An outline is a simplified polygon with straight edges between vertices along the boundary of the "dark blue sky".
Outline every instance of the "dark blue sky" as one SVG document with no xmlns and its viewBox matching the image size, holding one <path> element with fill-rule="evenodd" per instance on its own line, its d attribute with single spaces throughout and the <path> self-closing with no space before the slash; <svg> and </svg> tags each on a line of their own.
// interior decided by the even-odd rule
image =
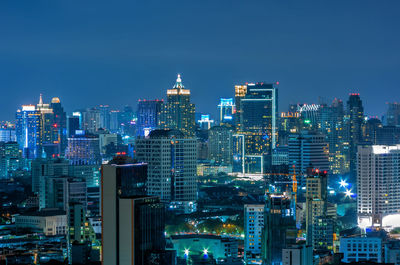
<svg viewBox="0 0 400 265">
<path fill-rule="evenodd" d="M 336 97 L 346 99 L 349 92 L 360 92 L 367 114 L 383 114 L 388 101 L 400 101 L 399 87 L 400 81 L 399 65 L 400 59 L 400 0 L 335 0 L 202 0 L 80 1 L 0 1 L 0 87 L 1 95 L 0 120 L 13 119 L 16 109 L 22 104 L 37 103 L 39 93 L 43 93 L 46 101 L 57 95 L 69 112 L 77 108 L 107 103 L 116 108 L 128 104 L 135 105 L 138 98 L 162 98 L 174 82 L 177 72 L 182 73 L 184 85 L 192 90 L 192 98 L 198 111 L 215 113 L 219 97 L 232 97 L 234 84 L 249 81 L 280 81 L 280 106 L 283 111 L 289 103 L 304 102 L 317 102 L 319 95 L 329 99 Z"/>
</svg>

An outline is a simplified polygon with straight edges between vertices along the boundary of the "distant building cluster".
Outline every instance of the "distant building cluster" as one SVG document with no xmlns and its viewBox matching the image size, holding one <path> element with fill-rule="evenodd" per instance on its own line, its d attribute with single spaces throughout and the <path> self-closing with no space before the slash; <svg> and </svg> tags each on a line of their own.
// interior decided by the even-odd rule
<svg viewBox="0 0 400 265">
<path fill-rule="evenodd" d="M 65 111 L 60 99 L 54 96 L 48 104 L 41 94 L 37 104 L 22 105 L 16 112 L 15 121 L 0 122 L 0 264 L 44 264 L 55 261 L 61 264 L 148 265 L 218 264 L 231 265 L 247 264 L 284 265 L 343 264 L 400 264 L 400 103 L 389 103 L 386 115 L 380 118 L 366 116 L 360 94 L 351 92 L 346 102 L 336 98 L 329 102 L 291 104 L 286 107 L 279 104 L 279 82 L 238 84 L 232 87 L 232 96 L 219 99 L 207 113 L 196 112 L 190 89 L 183 85 L 182 76 L 178 75 L 175 84 L 166 90 L 166 99 L 139 99 L 136 110 L 129 106 L 118 109 L 105 105 L 89 106 L 69 112 Z"/>
</svg>

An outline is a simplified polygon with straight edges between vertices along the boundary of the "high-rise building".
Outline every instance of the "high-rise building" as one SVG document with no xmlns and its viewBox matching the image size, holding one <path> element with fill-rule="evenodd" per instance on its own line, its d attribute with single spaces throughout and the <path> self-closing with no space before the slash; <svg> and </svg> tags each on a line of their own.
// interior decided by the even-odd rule
<svg viewBox="0 0 400 265">
<path fill-rule="evenodd" d="M 350 174 L 351 178 L 355 180 L 356 174 L 357 149 L 357 146 L 363 141 L 362 132 L 362 127 L 364 120 L 364 110 L 360 96 L 360 94 L 356 93 L 352 93 L 349 97 L 347 104 L 347 128 L 349 147 Z"/>
<path fill-rule="evenodd" d="M 271 154 L 271 150 L 276 146 L 277 127 L 278 91 L 275 84 L 256 83 L 258 84 L 247 84 L 246 93 L 244 97 L 238 96 L 238 101 L 240 98 L 240 104 L 238 109 L 240 116 L 239 126 L 238 130 L 245 135 L 246 149 L 246 154 L 253 155 Z"/>
<path fill-rule="evenodd" d="M 57 155 L 59 156 L 63 156 L 67 145 L 67 118 L 66 113 L 62 107 L 60 99 L 56 97 L 55 97 L 51 99 L 50 108 L 52 109 L 53 115 L 53 121 L 52 128 L 53 132 L 52 141 L 57 147 L 58 145 L 58 151 Z"/>
<path fill-rule="evenodd" d="M 157 197 L 146 196 L 146 190 L 145 186 L 147 175 L 147 165 L 142 163 L 135 163 L 127 157 L 118 157 L 106 165 L 102 165 L 101 209 L 102 215 L 102 261 L 104 265 L 127 265 L 135 264 L 140 265 L 148 264 L 148 258 L 152 253 L 165 250 L 165 238 L 164 234 L 165 218 L 165 210 L 164 206 Z"/>
<path fill-rule="evenodd" d="M 16 140 L 16 132 L 15 128 L 0 128 L 0 142 L 15 142 Z"/>
<path fill-rule="evenodd" d="M 285 193 L 269 193 L 267 196 L 267 200 L 265 208 L 265 212 L 264 227 L 262 235 L 262 257 L 265 264 L 277 265 L 282 263 L 282 252 L 285 247 L 295 244 L 297 235 L 295 215 L 295 206 L 294 199 L 289 195 Z"/>
<path fill-rule="evenodd" d="M 262 263 L 261 250 L 262 252 L 262 235 L 264 228 L 265 208 L 265 204 L 245 204 L 244 207 L 244 257 L 247 264 L 251 264 Z"/>
<path fill-rule="evenodd" d="M 110 132 L 114 133 L 119 132 L 120 128 L 119 115 L 120 117 L 120 111 L 116 110 L 111 110 L 110 115 L 110 129 L 109 127 Z"/>
<path fill-rule="evenodd" d="M 195 119 L 195 105 L 190 102 L 190 90 L 184 88 L 180 75 L 178 75 L 176 82 L 172 89 L 167 89 L 167 102 L 163 106 L 161 117 L 160 127 L 167 129 L 173 129 L 182 131 L 186 135 L 190 136 L 194 135 Z"/>
<path fill-rule="evenodd" d="M 160 122 L 160 118 L 163 102 L 163 100 L 139 100 L 137 107 L 137 135 L 142 137 L 147 136 L 150 132 L 158 127 Z"/>
<path fill-rule="evenodd" d="M 235 85 L 235 104 L 236 108 L 235 119 L 235 124 L 237 129 L 241 128 L 242 127 L 241 118 L 242 111 L 241 106 L 241 99 L 243 99 L 247 93 L 247 84 L 245 85 Z"/>
<path fill-rule="evenodd" d="M 159 196 L 162 201 L 173 203 L 169 207 L 178 208 L 186 212 L 194 211 L 195 203 L 197 199 L 197 160 L 196 139 L 185 137 L 182 132 L 175 130 L 155 130 L 150 133 L 148 138 L 138 138 L 136 141 L 136 158 L 140 161 L 148 163 L 148 177 L 147 186 L 149 195 Z"/>
<path fill-rule="evenodd" d="M 327 171 L 321 171 L 315 168 L 308 168 L 306 183 L 306 229 L 307 233 L 306 237 L 308 245 L 312 245 L 314 250 L 320 251 L 321 250 L 333 250 L 333 222 L 334 216 L 329 216 L 327 196 Z"/>
<path fill-rule="evenodd" d="M 394 102 L 396 103 L 388 103 L 388 108 L 386 116 L 386 125 L 391 126 L 396 126 L 400 125 L 400 103 Z"/>
<path fill-rule="evenodd" d="M 214 125 L 214 121 L 215 120 L 211 119 L 209 114 L 202 114 L 200 120 L 197 120 L 198 126 L 199 124 L 200 129 L 204 130 L 208 130 Z"/>
<path fill-rule="evenodd" d="M 220 125 L 227 124 L 234 125 L 235 123 L 234 117 L 236 112 L 236 110 L 233 98 L 221 98 L 218 106 L 219 112 L 219 121 Z"/>
<path fill-rule="evenodd" d="M 68 139 L 68 145 L 66 151 L 65 157 L 69 160 L 71 165 L 97 165 L 101 163 L 99 139 L 98 135 L 86 134 L 76 134 L 69 138 Z"/>
<path fill-rule="evenodd" d="M 374 142 L 375 145 L 395 145 L 400 144 L 400 127 L 394 126 L 384 126 L 376 128 Z"/>
<path fill-rule="evenodd" d="M 101 125 L 100 110 L 95 108 L 89 108 L 84 111 L 80 112 L 82 113 L 82 122 L 81 126 L 83 130 L 89 133 L 96 133 L 99 128 L 101 128 Z"/>
<path fill-rule="evenodd" d="M 398 225 L 398 220 L 395 216 L 399 214 L 400 210 L 400 181 L 399 183 L 400 170 L 399 166 L 400 160 L 400 145 L 391 146 L 377 145 L 371 146 L 359 146 L 357 158 L 358 165 L 357 176 L 357 196 L 358 222 L 360 227 L 379 226 L 383 228 L 389 228 Z"/>
<path fill-rule="evenodd" d="M 68 117 L 67 122 L 68 126 L 67 124 L 68 138 L 69 138 L 75 135 L 77 130 L 78 131 L 81 130 L 80 123 L 80 116 L 76 115 L 71 115 L 73 116 Z"/>
<path fill-rule="evenodd" d="M 245 173 L 245 154 L 246 156 L 245 149 L 245 136 L 242 134 L 234 134 L 232 139 L 233 141 L 233 151 L 232 149 L 233 155 L 233 164 L 232 171 L 236 173 L 246 174 Z"/>
<path fill-rule="evenodd" d="M 16 142 L 1 142 L 0 140 L 0 178 L 8 178 L 12 177 L 14 172 L 24 166 L 23 164 L 24 160 L 22 158 L 22 154 L 19 149 L 18 143 Z"/>
<path fill-rule="evenodd" d="M 21 110 L 18 110 L 16 114 L 16 138 L 21 150 L 23 150 L 23 156 L 26 158 L 33 159 L 41 156 L 41 142 L 40 138 L 41 134 L 41 117 L 39 112 L 34 105 L 24 105 Z"/>
<path fill-rule="evenodd" d="M 108 130 L 110 127 L 110 109 L 109 105 L 101 105 L 99 106 L 100 116 L 100 122 L 99 127 Z"/>
<path fill-rule="evenodd" d="M 226 126 L 214 126 L 209 130 L 208 149 L 209 159 L 216 164 L 221 165 L 232 165 L 233 153 L 232 149 L 233 147 L 233 128 Z"/>
<path fill-rule="evenodd" d="M 299 132 L 301 133 L 290 135 L 289 142 L 289 162 L 290 168 L 295 167 L 295 171 L 299 174 L 304 174 L 307 172 L 307 168 L 311 166 L 317 168 L 322 171 L 329 171 L 329 153 L 328 144 L 325 139 L 325 136 L 316 132 L 304 131 Z"/>
</svg>

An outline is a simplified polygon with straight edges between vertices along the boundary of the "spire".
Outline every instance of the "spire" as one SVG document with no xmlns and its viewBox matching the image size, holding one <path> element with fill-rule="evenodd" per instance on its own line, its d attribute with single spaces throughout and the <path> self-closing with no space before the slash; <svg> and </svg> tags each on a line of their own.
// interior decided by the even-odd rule
<svg viewBox="0 0 400 265">
<path fill-rule="evenodd" d="M 176 89 L 183 89 L 184 87 L 182 83 L 181 75 L 179 73 L 177 76 L 176 82 L 173 88 Z"/>
<path fill-rule="evenodd" d="M 40 94 L 39 104 L 42 105 L 43 103 L 42 94 Z"/>
</svg>

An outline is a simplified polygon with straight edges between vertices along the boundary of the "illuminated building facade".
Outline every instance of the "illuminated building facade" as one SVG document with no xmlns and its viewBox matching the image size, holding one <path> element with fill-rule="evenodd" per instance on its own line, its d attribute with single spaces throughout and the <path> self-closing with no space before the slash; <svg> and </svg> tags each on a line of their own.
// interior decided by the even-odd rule
<svg viewBox="0 0 400 265">
<path fill-rule="evenodd" d="M 100 114 L 100 110 L 95 108 L 90 108 L 83 111 L 81 112 L 82 116 L 82 121 L 81 125 L 82 129 L 89 133 L 96 133 L 99 128 L 101 128 L 100 124 L 101 124 Z"/>
<path fill-rule="evenodd" d="M 83 134 L 76 134 L 69 138 L 68 139 L 68 145 L 66 151 L 65 157 L 69 160 L 71 165 L 96 165 L 101 164 L 100 148 L 99 141 L 99 135 Z"/>
<path fill-rule="evenodd" d="M 160 122 L 160 118 L 163 102 L 162 100 L 139 100 L 137 108 L 137 136 L 143 137 L 147 136 L 153 130 L 157 128 Z"/>
<path fill-rule="evenodd" d="M 166 129 L 171 129 L 178 130 L 182 131 L 185 135 L 190 136 L 194 135 L 195 119 L 195 105 L 190 102 L 190 90 L 184 88 L 180 75 L 178 75 L 176 82 L 172 89 L 167 89 L 167 102 L 163 106 L 161 117 L 160 127 Z"/>
<path fill-rule="evenodd" d="M 205 130 L 209 130 L 214 124 L 214 120 L 210 119 L 210 115 L 201 115 L 201 119 L 196 122 L 199 124 L 200 129 Z"/>
<path fill-rule="evenodd" d="M 265 209 L 265 204 L 245 204 L 244 207 L 244 235 L 245 233 L 244 242 L 244 253 L 246 264 L 261 264 L 262 262 L 261 258 L 262 244 L 262 235 L 264 227 Z"/>
<path fill-rule="evenodd" d="M 24 105 L 21 110 L 18 110 L 16 114 L 16 135 L 17 141 L 21 150 L 23 150 L 23 154 L 24 158 L 34 159 L 41 156 L 41 116 L 39 112 L 34 105 Z"/>
<path fill-rule="evenodd" d="M 208 148 L 208 152 L 209 160 L 213 161 L 216 165 L 232 165 L 233 154 L 232 150 L 233 146 L 233 130 L 231 127 L 223 126 L 213 126 L 209 131 Z"/>
<path fill-rule="evenodd" d="M 218 106 L 219 114 L 219 121 L 221 125 L 226 124 L 234 125 L 235 123 L 234 119 L 236 110 L 233 98 L 221 98 Z"/>
<path fill-rule="evenodd" d="M 99 127 L 108 130 L 110 127 L 110 109 L 109 105 L 101 105 L 97 108 L 99 108 L 100 116 L 100 120 Z"/>
<path fill-rule="evenodd" d="M 241 123 L 241 119 L 240 117 L 242 112 L 241 105 L 241 99 L 243 99 L 247 93 L 247 84 L 245 85 L 235 85 L 235 104 L 236 108 L 235 119 L 235 124 L 237 129 L 241 128 L 242 124 Z"/>
<path fill-rule="evenodd" d="M 390 228 L 399 224 L 400 216 L 400 183 L 399 179 L 400 173 L 400 145 L 391 146 L 379 145 L 371 146 L 359 146 L 357 157 L 358 166 L 357 175 L 357 193 L 358 222 L 360 227 L 379 226 L 385 228 Z"/>
<path fill-rule="evenodd" d="M 245 136 L 242 134 L 235 134 L 232 136 L 233 144 L 233 151 L 232 149 L 233 155 L 233 159 L 232 164 L 233 162 L 232 170 L 233 172 L 238 173 L 245 174 Z"/>
<path fill-rule="evenodd" d="M 238 129 L 241 133 L 245 135 L 246 147 L 246 153 L 250 155 L 254 155 L 271 154 L 271 150 L 276 146 L 277 122 L 278 94 L 276 84 L 256 83 L 258 84 L 247 84 L 246 93 L 244 97 L 240 97 L 240 118 L 239 122 L 240 126 Z"/>
<path fill-rule="evenodd" d="M 296 243 L 297 233 L 295 215 L 295 204 L 291 196 L 285 193 L 268 193 L 266 201 L 265 209 L 264 226 L 262 236 L 262 258 L 265 264 L 277 265 L 282 264 L 282 252 L 285 247 Z"/>
<path fill-rule="evenodd" d="M 175 130 L 155 130 L 150 133 L 149 138 L 140 138 L 136 139 L 136 159 L 148 163 L 148 179 L 147 184 L 148 194 L 154 196 L 159 196 L 162 201 L 170 203 L 171 208 L 186 212 L 192 212 L 195 208 L 195 203 L 197 199 L 197 146 L 196 139 L 185 137 L 182 132 Z"/>
<path fill-rule="evenodd" d="M 165 250 L 165 206 L 160 202 L 158 197 L 146 196 L 147 165 L 143 163 L 136 163 L 127 157 L 118 157 L 106 164 L 102 165 L 101 207 L 102 219 L 102 264 L 109 265 L 149 264 L 149 255 L 153 252 Z"/>
<path fill-rule="evenodd" d="M 307 172 L 307 168 L 311 165 L 316 168 L 322 171 L 329 171 L 329 153 L 328 144 L 325 139 L 324 135 L 314 132 L 306 131 L 302 131 L 301 133 L 295 134 L 290 135 L 289 142 L 289 160 L 290 168 L 293 168 L 295 165 L 295 169 L 298 174 L 304 174 Z"/>
</svg>

